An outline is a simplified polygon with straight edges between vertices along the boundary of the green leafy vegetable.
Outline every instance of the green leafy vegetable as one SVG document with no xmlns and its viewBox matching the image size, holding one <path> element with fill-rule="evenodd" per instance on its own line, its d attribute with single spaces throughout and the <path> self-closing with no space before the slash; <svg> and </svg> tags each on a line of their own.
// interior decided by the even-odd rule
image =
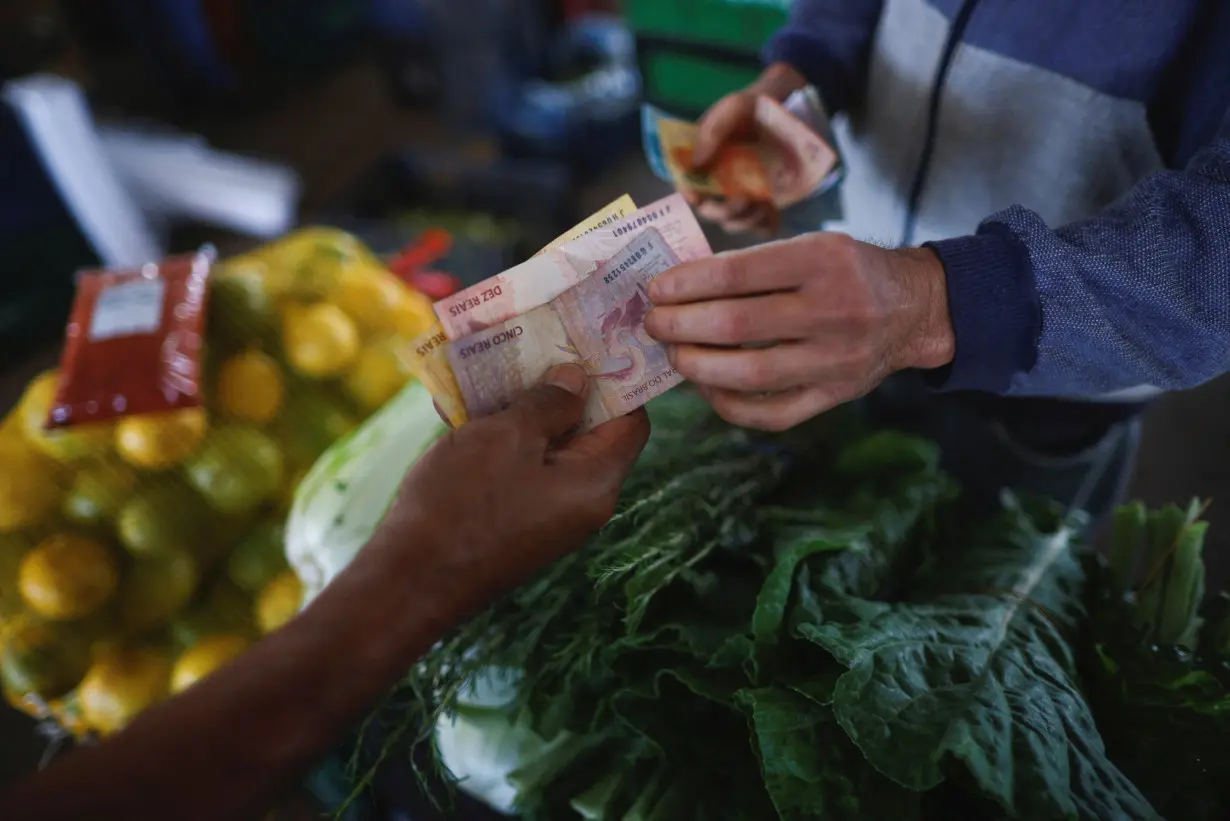
<svg viewBox="0 0 1230 821">
<path fill-rule="evenodd" d="M 943 782 L 946 767 L 956 764 L 967 768 L 977 786 L 1013 816 L 1028 818 L 1152 818 L 1157 816 L 1129 780 L 1110 761 L 1076 678 L 1073 643 L 1081 613 L 1081 566 L 1073 551 L 1071 531 L 1066 526 L 1044 533 L 1018 507 L 990 532 L 946 556 L 913 586 L 905 603 L 861 603 L 844 618 L 800 627 L 800 632 L 832 653 L 849 670 L 838 679 L 833 697 L 836 718 L 873 765 L 901 785 L 922 792 Z"/>
<path fill-rule="evenodd" d="M 1224 722 L 1229 715 L 1219 673 L 1187 656 L 1230 645 L 1230 597 L 1220 610 L 1200 611 L 1203 571 L 1198 509 L 1151 514 L 1132 507 L 1115 520 L 1116 542 L 1088 619 L 1086 569 L 1074 535 L 1078 523 L 1010 501 L 1005 512 L 973 530 L 953 521 L 945 504 L 955 495 L 932 444 L 897 432 L 867 430 L 853 412 L 831 414 L 784 436 L 759 435 L 724 424 L 694 395 L 677 390 L 650 404 L 654 432 L 609 525 L 585 545 L 447 636 L 416 665 L 388 700 L 402 710 L 380 749 L 385 757 L 399 738 L 431 748 L 431 764 L 491 806 L 529 821 L 740 821 L 850 819 L 1154 819 L 1153 800 L 1175 820 L 1220 818 L 1230 773 L 1199 762 L 1212 745 L 1170 756 L 1194 724 L 1168 716 L 1161 704 Z M 1147 719 L 1166 739 L 1167 757 L 1192 770 L 1170 781 L 1193 789 L 1182 801 L 1165 801 L 1143 770 L 1145 743 L 1120 715 Z M 334 470 L 319 521 L 354 514 L 334 497 L 364 491 L 364 473 Z M 362 788 L 381 761 L 355 756 L 354 783 Z M 1158 665 L 1152 645 L 1159 636 L 1175 641 L 1170 666 Z M 1095 682 L 1095 714 L 1076 669 Z M 385 476 L 402 475 L 409 458 Z"/>
<path fill-rule="evenodd" d="M 778 815 L 784 821 L 808 821 L 812 819 L 849 819 L 880 818 L 907 821 L 919 818 L 921 808 L 918 796 L 885 780 L 867 766 L 859 764 L 859 753 L 839 726 L 832 712 L 801 694 L 780 688 L 743 690 L 738 697 L 750 714 L 765 784 Z"/>
<path fill-rule="evenodd" d="M 565 558 L 441 642 L 412 672 L 393 700 L 409 705 L 402 733 L 434 742 L 461 789 L 531 819 L 602 818 L 751 819 L 822 817 L 810 804 L 819 790 L 829 817 L 854 819 L 876 807 L 891 807 L 904 819 L 917 815 L 918 796 L 893 785 L 860 757 L 825 702 L 838 672 L 833 661 L 790 630 L 799 609 L 818 612 L 835 591 L 870 595 L 911 558 L 914 542 L 938 504 L 952 495 L 952 484 L 939 470 L 934 447 L 907 436 L 862 430 L 855 416 L 836 413 L 786 437 L 757 435 L 724 424 L 696 397 L 679 390 L 650 405 L 654 433 L 610 524 L 579 553 Z M 458 736 L 498 713 L 475 713 L 468 694 L 494 670 L 516 670 L 516 694 L 498 709 L 502 729 L 486 728 L 490 743 L 473 740 L 460 748 Z M 805 706 L 812 717 L 796 722 L 785 713 L 792 706 Z M 724 790 L 705 788 L 715 771 L 723 774 Z M 553 754 L 562 743 L 569 755 Z"/>
<path fill-rule="evenodd" d="M 1230 670 L 1227 665 L 1230 598 L 1223 594 L 1204 607 L 1203 539 L 1208 525 L 1199 520 L 1205 506 L 1195 501 L 1185 510 L 1172 506 L 1152 512 L 1139 503 L 1121 507 L 1115 514 L 1107 563 L 1093 562 L 1092 614 L 1084 656 L 1086 675 L 1092 686 L 1091 699 L 1110 752 L 1166 817 L 1186 821 L 1214 821 L 1230 814 L 1230 759 L 1224 751 L 1230 736 Z"/>
<path fill-rule="evenodd" d="M 316 462 L 297 489 L 286 528 L 286 552 L 289 563 L 304 584 L 304 603 L 310 600 L 349 563 L 370 538 L 385 515 L 405 475 L 422 453 L 448 429 L 436 413 L 430 393 L 417 380 L 408 384 L 379 411 L 359 427 L 330 447 Z"/>
</svg>

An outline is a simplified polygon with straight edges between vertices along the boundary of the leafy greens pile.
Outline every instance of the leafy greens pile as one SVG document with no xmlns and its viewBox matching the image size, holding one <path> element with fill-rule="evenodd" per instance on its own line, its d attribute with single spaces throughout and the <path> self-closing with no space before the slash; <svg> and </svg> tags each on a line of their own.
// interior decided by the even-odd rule
<svg viewBox="0 0 1230 821">
<path fill-rule="evenodd" d="M 786 436 L 759 435 L 724 425 L 694 395 L 677 390 L 650 405 L 655 430 L 611 523 L 579 550 L 438 643 L 389 698 L 399 718 L 380 746 L 386 752 L 407 741 L 428 746 L 435 764 L 458 779 L 461 788 L 499 810 L 531 820 L 621 819 L 625 821 L 875 819 L 1145 819 L 1161 816 L 1109 756 L 1077 670 L 1093 650 L 1085 604 L 1086 557 L 1074 541 L 1079 522 L 1007 499 L 1002 514 L 972 527 L 944 515 L 957 490 L 940 470 L 934 445 L 900 433 L 864 429 L 854 413 L 830 414 Z M 364 786 L 381 761 L 352 760 L 355 786 Z M 1138 704 L 1129 698 L 1113 702 L 1119 710 Z"/>
<path fill-rule="evenodd" d="M 1166 817 L 1186 821 L 1213 821 L 1230 815 L 1230 756 L 1225 749 L 1230 738 L 1230 595 L 1224 592 L 1206 604 L 1202 550 L 1207 523 L 1198 520 L 1204 507 L 1196 501 L 1186 510 L 1171 506 L 1151 513 L 1138 503 L 1122 507 L 1115 515 L 1110 559 L 1093 569 L 1091 639 L 1087 674 L 1100 725 L 1113 755 Z"/>
</svg>

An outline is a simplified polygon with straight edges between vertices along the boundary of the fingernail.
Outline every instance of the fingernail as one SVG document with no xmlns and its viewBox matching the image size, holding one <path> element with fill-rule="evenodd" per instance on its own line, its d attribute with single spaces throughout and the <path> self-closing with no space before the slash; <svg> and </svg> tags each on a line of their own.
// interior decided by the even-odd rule
<svg viewBox="0 0 1230 821">
<path fill-rule="evenodd" d="M 650 282 L 648 290 L 651 302 L 669 298 L 671 288 L 668 281 L 664 281 L 659 277 Z"/>
<path fill-rule="evenodd" d="M 565 364 L 555 366 L 549 370 L 544 379 L 545 384 L 559 388 L 575 395 L 579 395 L 585 390 L 588 380 L 585 372 L 580 366 Z"/>
<path fill-rule="evenodd" d="M 666 352 L 668 360 L 672 367 L 677 368 L 676 359 L 676 345 L 669 345 Z"/>
</svg>

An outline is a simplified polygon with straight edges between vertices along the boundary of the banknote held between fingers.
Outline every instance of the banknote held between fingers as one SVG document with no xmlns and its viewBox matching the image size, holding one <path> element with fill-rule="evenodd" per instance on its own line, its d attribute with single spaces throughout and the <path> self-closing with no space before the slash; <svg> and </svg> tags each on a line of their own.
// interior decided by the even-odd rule
<svg viewBox="0 0 1230 821">
<path fill-rule="evenodd" d="M 934 369 L 951 363 L 956 351 L 943 265 L 931 249 L 885 249 L 834 233 L 819 232 L 684 264 L 659 276 L 649 290 L 654 306 L 644 324 L 650 336 L 672 345 L 671 360 L 682 375 L 704 388 L 716 411 L 729 421 L 751 427 L 781 430 L 866 393 L 891 373 L 907 368 Z"/>
<path fill-rule="evenodd" d="M 735 141 L 757 138 L 756 103 L 758 96 L 766 95 L 780 102 L 784 100 L 794 91 L 806 85 L 806 79 L 788 64 L 780 63 L 768 67 L 758 80 L 746 88 L 731 93 L 717 101 L 700 119 L 696 150 L 693 160 L 694 167 L 705 170 L 714 162 L 723 146 Z M 687 198 L 703 219 L 719 225 L 729 233 L 751 232 L 764 236 L 772 235 L 778 228 L 779 214 L 770 204 L 732 200 L 706 199 L 692 193 Z"/>
</svg>

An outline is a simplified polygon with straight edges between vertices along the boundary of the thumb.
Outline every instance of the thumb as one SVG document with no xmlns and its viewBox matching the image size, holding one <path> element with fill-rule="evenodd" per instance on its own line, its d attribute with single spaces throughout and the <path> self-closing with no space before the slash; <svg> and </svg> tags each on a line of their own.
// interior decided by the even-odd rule
<svg viewBox="0 0 1230 821">
<path fill-rule="evenodd" d="M 540 384 L 517 397 L 510 407 L 528 428 L 541 434 L 543 440 L 550 441 L 562 437 L 578 425 L 582 420 L 589 383 L 587 375 L 581 367 L 569 364 L 555 366 L 549 370 Z"/>
<path fill-rule="evenodd" d="M 703 168 L 714 160 L 722 146 L 750 129 L 751 112 L 743 92 L 737 92 L 721 99 L 703 115 L 698 124 L 697 140 L 693 157 L 693 168 Z"/>
</svg>

